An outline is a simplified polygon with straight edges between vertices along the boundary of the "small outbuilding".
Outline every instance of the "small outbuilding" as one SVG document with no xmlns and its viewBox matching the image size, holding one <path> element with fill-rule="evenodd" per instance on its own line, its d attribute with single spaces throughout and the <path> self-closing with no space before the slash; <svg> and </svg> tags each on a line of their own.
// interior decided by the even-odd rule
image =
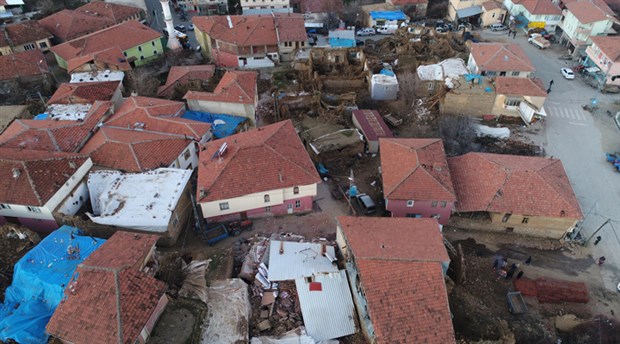
<svg viewBox="0 0 620 344">
<path fill-rule="evenodd" d="M 393 71 L 387 69 L 383 69 L 379 74 L 375 74 L 371 76 L 370 84 L 370 88 L 371 98 L 374 100 L 396 100 L 398 95 L 399 87 L 398 81 Z"/>
<path fill-rule="evenodd" d="M 392 138 L 393 134 L 384 121 L 378 111 L 374 110 L 352 110 L 352 120 L 354 125 L 361 131 L 365 138 L 368 146 L 367 148 L 370 153 L 378 153 L 379 149 L 379 138 Z"/>
</svg>

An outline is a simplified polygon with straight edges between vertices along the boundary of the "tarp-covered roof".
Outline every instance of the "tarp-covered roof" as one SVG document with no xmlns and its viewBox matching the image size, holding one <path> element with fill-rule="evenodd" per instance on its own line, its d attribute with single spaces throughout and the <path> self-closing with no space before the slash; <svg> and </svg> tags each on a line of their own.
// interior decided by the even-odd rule
<svg viewBox="0 0 620 344">
<path fill-rule="evenodd" d="M 457 9 L 457 14 L 458 18 L 465 18 L 479 14 L 483 13 L 482 6 L 473 6 L 466 8 L 458 10 Z"/>
<path fill-rule="evenodd" d="M 396 11 L 372 11 L 370 12 L 370 16 L 374 19 L 395 20 L 405 20 L 409 18 L 403 13 L 405 12 L 398 10 Z"/>
<path fill-rule="evenodd" d="M 238 126 L 248 120 L 246 117 L 230 115 L 228 114 L 219 114 L 195 111 L 187 111 L 183 114 L 182 118 L 209 123 L 212 125 L 213 134 L 216 139 L 227 137 L 237 132 Z"/>
</svg>

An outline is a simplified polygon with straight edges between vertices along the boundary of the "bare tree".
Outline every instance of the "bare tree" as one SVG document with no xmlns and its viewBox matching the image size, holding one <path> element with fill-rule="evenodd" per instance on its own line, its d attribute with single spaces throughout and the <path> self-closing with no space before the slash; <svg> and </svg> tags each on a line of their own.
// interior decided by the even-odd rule
<svg viewBox="0 0 620 344">
<path fill-rule="evenodd" d="M 126 91 L 128 95 L 134 92 L 141 96 L 152 97 L 156 96 L 158 89 L 160 85 L 160 82 L 155 73 L 147 67 L 142 67 L 140 68 L 136 68 L 128 72 L 126 78 L 127 81 L 126 86 Z"/>
<path fill-rule="evenodd" d="M 477 138 L 477 135 L 472 118 L 468 116 L 442 116 L 439 123 L 439 132 L 443 140 L 446 152 L 450 156 L 461 155 L 473 151 L 480 151 L 480 145 L 476 142 Z"/>
</svg>

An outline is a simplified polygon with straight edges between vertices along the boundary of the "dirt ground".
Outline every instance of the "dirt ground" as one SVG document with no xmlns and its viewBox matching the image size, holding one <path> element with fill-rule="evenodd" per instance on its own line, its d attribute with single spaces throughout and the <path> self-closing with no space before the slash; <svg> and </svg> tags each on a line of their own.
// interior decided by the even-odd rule
<svg viewBox="0 0 620 344">
<path fill-rule="evenodd" d="M 565 343 L 583 344 L 590 343 L 620 343 L 620 328 L 616 313 L 620 308 L 620 298 L 618 294 L 608 291 L 604 288 L 599 269 L 587 248 L 576 246 L 562 246 L 558 241 L 539 239 L 503 234 L 464 231 L 446 227 L 444 233 L 454 246 L 461 245 L 465 255 L 466 282 L 453 287 L 449 295 L 450 305 L 454 316 L 453 323 L 457 337 L 461 343 L 475 343 L 482 340 L 492 340 L 501 343 L 556 343 L 559 337 Z M 521 263 L 520 269 L 524 271 L 524 277 L 534 279 L 541 277 L 560 280 L 586 282 L 591 300 L 586 304 L 569 303 L 559 304 L 542 304 L 532 297 L 524 297 L 528 307 L 527 314 L 513 315 L 508 311 L 506 294 L 510 291 L 516 291 L 511 280 L 498 279 L 492 268 L 494 259 L 499 255 L 508 258 L 508 264 Z M 575 320 L 561 332 L 556 330 L 556 317 L 574 315 Z M 523 262 L 531 256 L 531 265 L 527 266 Z M 599 321 L 602 325 L 600 333 L 593 329 L 599 326 Z"/>
</svg>

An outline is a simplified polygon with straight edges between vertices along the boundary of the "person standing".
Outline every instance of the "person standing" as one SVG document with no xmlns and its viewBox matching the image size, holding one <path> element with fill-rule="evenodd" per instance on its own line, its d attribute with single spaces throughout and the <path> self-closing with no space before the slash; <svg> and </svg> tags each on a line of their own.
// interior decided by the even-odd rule
<svg viewBox="0 0 620 344">
<path fill-rule="evenodd" d="M 530 265 L 532 258 L 530 255 L 525 262 L 526 265 Z"/>
<path fill-rule="evenodd" d="M 595 246 L 600 242 L 602 238 L 600 237 L 602 236 L 597 236 L 594 243 Z"/>
<path fill-rule="evenodd" d="M 524 271 L 519 271 L 516 277 L 516 279 L 521 279 L 524 273 Z"/>
</svg>

